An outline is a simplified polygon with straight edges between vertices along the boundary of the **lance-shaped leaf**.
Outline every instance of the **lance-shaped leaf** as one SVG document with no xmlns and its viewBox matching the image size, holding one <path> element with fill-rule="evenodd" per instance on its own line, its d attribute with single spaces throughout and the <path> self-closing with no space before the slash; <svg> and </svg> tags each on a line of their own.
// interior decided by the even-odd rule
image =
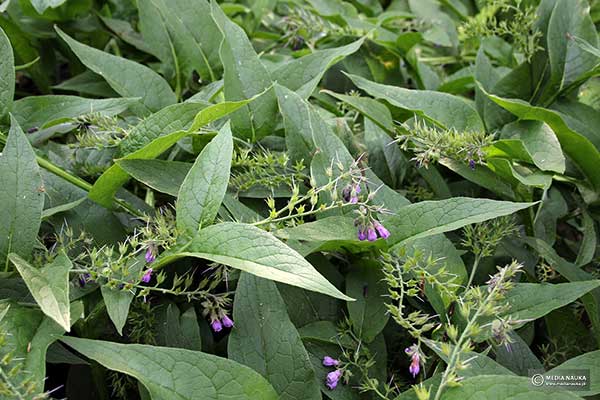
<svg viewBox="0 0 600 400">
<path fill-rule="evenodd" d="M 32 96 L 26 97 L 17 101 L 13 104 L 13 115 L 20 125 L 26 129 L 33 128 L 45 128 L 84 115 L 92 113 L 104 116 L 113 116 L 119 114 L 138 103 L 138 99 L 119 98 L 101 99 L 90 99 L 81 97 L 65 95 L 50 95 L 46 96 Z"/>
<path fill-rule="evenodd" d="M 10 111 L 13 100 L 15 88 L 15 78 L 14 57 L 10 41 L 2 29 L 0 27 L 0 110 L 0 121 L 5 119 Z"/>
<path fill-rule="evenodd" d="M 227 265 L 258 276 L 321 293 L 345 300 L 354 300 L 339 291 L 336 287 L 329 282 L 309 263 L 298 253 L 277 239 L 271 234 L 252 225 L 230 222 L 226 222 L 204 228 L 189 242 L 181 247 L 164 253 L 155 263 L 157 268 L 181 257 L 196 257 Z"/>
<path fill-rule="evenodd" d="M 556 135 L 564 152 L 579 168 L 595 189 L 596 193 L 600 192 L 600 174 L 597 167 L 600 163 L 600 151 L 585 137 L 569 127 L 560 113 L 552 110 L 534 106 L 522 100 L 516 99 L 507 99 L 486 93 L 482 88 L 481 90 L 494 102 L 515 115 L 524 120 L 531 120 L 542 121 L 548 124 L 552 129 Z"/>
<path fill-rule="evenodd" d="M 54 320 L 68 332 L 70 328 L 69 280 L 69 272 L 72 268 L 72 263 L 64 253 L 60 253 L 51 263 L 40 269 L 34 267 L 14 253 L 9 255 L 10 260 L 16 267 L 23 279 L 32 295 L 44 313 Z"/>
<path fill-rule="evenodd" d="M 577 391 L 577 394 L 584 396 L 593 396 L 600 393 L 600 350 L 596 350 L 570 359 L 547 372 L 548 376 L 554 373 L 559 374 L 564 370 L 583 369 L 588 369 L 590 373 L 589 380 L 590 384 L 589 389 L 581 391 Z"/>
<path fill-rule="evenodd" d="M 56 27 L 57 33 L 69 46 L 84 65 L 97 74 L 102 76 L 113 89 L 123 97 L 141 97 L 142 113 L 157 111 L 177 101 L 176 96 L 167 82 L 159 75 L 148 67 L 130 60 L 110 54 L 78 42 Z"/>
<path fill-rule="evenodd" d="M 224 37 L 220 49 L 220 55 L 224 70 L 224 91 L 225 99 L 229 101 L 237 101 L 250 98 L 264 91 L 273 85 L 269 72 L 259 59 L 243 29 L 232 21 L 225 15 L 216 2 L 211 2 L 213 19 L 219 27 Z M 232 115 L 232 124 L 234 131 L 244 137 L 256 140 L 272 133 L 277 122 L 277 105 L 274 91 L 270 89 L 265 95 Z"/>
<path fill-rule="evenodd" d="M 200 110 L 196 115 L 188 130 L 178 130 L 163 136 L 159 136 L 149 142 L 145 139 L 141 141 L 143 147 L 137 148 L 139 144 L 134 145 L 135 151 L 126 155 L 123 159 L 152 159 L 157 157 L 184 137 L 193 133 L 203 126 L 209 123 L 217 120 L 227 115 L 254 100 L 255 98 L 236 102 L 225 102 L 209 106 Z M 100 176 L 93 186 L 89 193 L 89 197 L 97 203 L 109 208 L 112 207 L 113 199 L 117 191 L 128 179 L 128 175 L 118 164 L 114 164 Z M 167 115 L 162 115 L 160 119 L 163 129 L 168 129 L 173 127 L 175 123 L 168 115 L 175 116 L 180 114 Z M 158 130 L 158 132 L 164 132 L 164 130 Z M 149 130 L 155 131 L 154 127 Z M 163 113 L 160 112 L 155 115 Z"/>
<path fill-rule="evenodd" d="M 124 159 L 117 162 L 120 167 L 131 176 L 137 180 L 160 192 L 169 194 L 176 197 L 185 178 L 193 164 L 186 162 L 171 161 L 152 159 L 154 160 L 130 159 Z"/>
<path fill-rule="evenodd" d="M 198 156 L 194 164 L 188 173 L 179 191 L 176 208 L 177 228 L 181 233 L 192 237 L 203 227 L 211 223 L 216 216 L 228 186 L 233 150 L 233 139 L 229 123 L 227 123 Z"/>
<path fill-rule="evenodd" d="M 384 224 L 392 235 L 386 240 L 380 239 L 373 243 L 359 241 L 352 218 L 346 217 L 329 217 L 295 227 L 287 228 L 277 231 L 277 236 L 286 239 L 326 242 L 320 248 L 327 249 L 338 249 L 343 246 L 394 246 L 415 239 L 455 230 L 467 225 L 484 221 L 513 213 L 531 206 L 536 203 L 520 203 L 473 198 L 456 197 L 450 199 L 435 201 L 425 201 L 404 206 L 398 209 L 391 209 L 392 215 L 384 219 Z"/>
<path fill-rule="evenodd" d="M 531 378 L 506 375 L 483 375 L 465 379 L 460 386 L 448 389 L 442 397 L 445 400 L 515 400 L 519 399 L 538 400 L 581 400 L 582 398 L 573 393 L 563 390 L 541 390 L 531 384 Z"/>
<path fill-rule="evenodd" d="M 278 83 L 297 93 L 304 98 L 308 98 L 312 93 L 325 73 L 330 67 L 358 50 L 364 42 L 364 37 L 347 45 L 335 48 L 316 51 L 300 58 L 294 59 L 279 66 L 272 73 L 273 81 Z"/>
<path fill-rule="evenodd" d="M 214 69 L 220 67 L 220 61 L 218 52 L 222 37 L 221 33 L 212 18 L 210 4 L 205 0 L 145 0 L 138 3 L 140 10 L 142 26 L 142 34 L 156 45 L 163 60 L 169 60 L 172 56 L 176 57 L 176 67 L 181 70 L 183 81 L 189 78 L 194 70 L 197 71 L 203 81 L 213 81 L 217 79 Z"/>
<path fill-rule="evenodd" d="M 87 357 L 110 369 L 133 376 L 143 384 L 153 399 L 191 400 L 200 398 L 210 400 L 277 400 L 278 396 L 266 380 L 256 372 L 247 367 L 230 360 L 197 351 L 183 349 L 133 344 L 122 344 L 104 341 L 65 337 L 61 341 Z"/>
<path fill-rule="evenodd" d="M 10 131 L 5 145 L 0 157 L 0 203 L 4 209 L 0 213 L 0 266 L 6 266 L 8 253 L 16 253 L 25 258 L 29 257 L 33 249 L 41 222 L 41 217 L 44 201 L 41 177 L 35 154 L 27 138 L 16 121 L 12 118 Z"/>
<path fill-rule="evenodd" d="M 397 107 L 410 111 L 430 120 L 443 128 L 453 128 L 459 131 L 475 131 L 479 132 L 484 130 L 483 123 L 474 107 L 465 99 L 445 93 L 423 90 L 413 90 L 376 83 L 355 75 L 348 75 L 355 85 L 375 98 L 382 99 Z"/>
<path fill-rule="evenodd" d="M 283 300 L 274 282 L 242 272 L 236 291 L 234 306 L 234 318 L 235 324 L 228 342 L 228 354 L 230 358 L 247 366 L 263 375 L 274 387 L 281 399 L 300 400 L 321 399 L 320 390 L 308 354 L 296 329 L 290 320 Z"/>
<path fill-rule="evenodd" d="M 58 7 L 67 1 L 65 0 L 31 0 L 31 3 L 35 9 L 39 14 L 43 14 L 46 10 L 48 8 L 54 8 Z"/>
</svg>

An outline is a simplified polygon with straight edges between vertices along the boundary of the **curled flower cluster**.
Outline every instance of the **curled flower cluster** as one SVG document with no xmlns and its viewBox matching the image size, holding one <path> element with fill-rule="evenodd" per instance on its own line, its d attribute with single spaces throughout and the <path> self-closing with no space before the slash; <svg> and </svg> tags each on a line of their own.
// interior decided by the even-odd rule
<svg viewBox="0 0 600 400">
<path fill-rule="evenodd" d="M 339 381 L 343 375 L 343 369 L 338 368 L 340 365 L 340 361 L 329 356 L 325 356 L 323 359 L 322 364 L 327 367 L 336 367 L 334 371 L 329 372 L 326 377 L 325 384 L 330 390 L 334 390 L 337 386 Z"/>
<path fill-rule="evenodd" d="M 411 363 L 409 367 L 409 371 L 414 379 L 418 375 L 420 371 L 421 359 L 419 348 L 415 343 L 413 345 L 405 349 L 405 353 L 411 358 Z"/>
</svg>

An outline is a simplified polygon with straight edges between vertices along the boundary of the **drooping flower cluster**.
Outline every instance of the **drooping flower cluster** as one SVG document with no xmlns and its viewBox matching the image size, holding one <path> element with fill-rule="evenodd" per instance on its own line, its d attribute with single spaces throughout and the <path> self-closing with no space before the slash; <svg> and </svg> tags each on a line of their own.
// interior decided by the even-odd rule
<svg viewBox="0 0 600 400">
<path fill-rule="evenodd" d="M 219 332 L 224 328 L 222 327 L 229 328 L 230 328 L 234 326 L 234 322 L 233 321 L 227 314 L 223 313 L 222 312 L 222 316 L 220 318 L 216 317 L 211 318 L 211 328 L 212 328 L 214 332 Z"/>
<path fill-rule="evenodd" d="M 334 390 L 337 386 L 339 382 L 343 375 L 344 369 L 338 368 L 340 365 L 340 361 L 329 356 L 325 356 L 323 359 L 322 364 L 327 367 L 336 367 L 334 371 L 329 372 L 326 377 L 325 384 L 330 390 Z"/>
<path fill-rule="evenodd" d="M 375 241 L 379 238 L 387 239 L 390 235 L 390 232 L 378 221 L 368 216 L 364 217 L 360 217 L 355 220 L 355 224 L 358 228 L 358 239 L 361 241 L 367 240 L 371 242 Z"/>
<path fill-rule="evenodd" d="M 411 363 L 409 367 L 409 371 L 414 379 L 418 375 L 420 371 L 421 361 L 421 356 L 419 348 L 415 343 L 413 345 L 405 349 L 405 353 L 411 358 Z"/>
</svg>

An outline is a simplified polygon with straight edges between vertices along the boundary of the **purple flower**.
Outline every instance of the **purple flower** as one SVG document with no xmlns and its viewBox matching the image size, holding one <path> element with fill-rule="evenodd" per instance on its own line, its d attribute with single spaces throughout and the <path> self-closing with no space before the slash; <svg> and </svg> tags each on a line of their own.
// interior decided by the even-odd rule
<svg viewBox="0 0 600 400">
<path fill-rule="evenodd" d="M 331 390 L 335 389 L 337 386 L 338 382 L 342 375 L 343 370 L 339 369 L 335 369 L 337 370 L 331 372 L 327 374 L 326 379 L 326 386 Z"/>
<path fill-rule="evenodd" d="M 358 230 L 358 239 L 361 241 L 363 241 L 367 239 L 367 235 L 365 230 L 364 227 L 360 226 Z"/>
<path fill-rule="evenodd" d="M 350 204 L 357 204 L 359 200 L 357 196 L 352 196 L 349 201 Z"/>
<path fill-rule="evenodd" d="M 475 168 L 476 164 L 474 160 L 472 159 L 470 159 L 469 162 L 469 166 L 473 171 Z"/>
<path fill-rule="evenodd" d="M 322 362 L 323 366 L 329 367 L 334 366 L 338 366 L 340 362 L 338 362 L 340 361 L 329 356 L 325 356 Z"/>
<path fill-rule="evenodd" d="M 390 236 L 390 232 L 380 223 L 377 221 L 375 221 L 374 224 L 375 228 L 377 231 L 380 237 L 386 239 Z"/>
<path fill-rule="evenodd" d="M 351 197 L 351 192 L 352 190 L 350 186 L 346 186 L 342 191 L 342 199 L 343 197 L 344 201 L 349 202 Z"/>
<path fill-rule="evenodd" d="M 219 332 L 222 330 L 223 326 L 220 320 L 218 319 L 214 319 L 211 323 L 211 328 L 212 328 L 214 332 Z"/>
<path fill-rule="evenodd" d="M 372 227 L 369 227 L 367 230 L 367 237 L 368 241 L 372 242 L 373 241 L 377 240 L 377 235 L 375 231 Z"/>
<path fill-rule="evenodd" d="M 421 359 L 419 349 L 417 345 L 413 345 L 410 347 L 405 349 L 405 351 L 411 358 L 411 363 L 409 367 L 409 371 L 412 375 L 414 379 L 420 372 L 420 367 Z"/>
<path fill-rule="evenodd" d="M 227 328 L 230 328 L 234 326 L 234 322 L 233 321 L 229 316 L 225 314 L 222 318 L 222 325 Z"/>
<path fill-rule="evenodd" d="M 84 287 L 91 279 L 90 280 L 91 276 L 89 273 L 84 273 L 79 276 L 79 282 L 81 287 Z"/>
<path fill-rule="evenodd" d="M 147 250 L 145 255 L 145 259 L 147 263 L 152 263 L 155 259 L 156 258 L 154 252 L 154 250 L 152 246 L 149 246 Z"/>
<path fill-rule="evenodd" d="M 148 268 L 144 273 L 141 279 L 142 282 L 146 283 L 150 282 L 153 270 L 152 268 Z"/>
</svg>

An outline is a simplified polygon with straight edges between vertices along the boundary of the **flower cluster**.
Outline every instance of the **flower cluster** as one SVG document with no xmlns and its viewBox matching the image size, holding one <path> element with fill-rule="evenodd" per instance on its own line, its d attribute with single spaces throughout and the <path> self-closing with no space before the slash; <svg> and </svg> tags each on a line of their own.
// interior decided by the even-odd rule
<svg viewBox="0 0 600 400">
<path fill-rule="evenodd" d="M 226 314 L 222 313 L 222 315 L 220 318 L 216 317 L 212 317 L 212 320 L 210 325 L 214 332 L 219 332 L 224 328 L 222 327 L 229 328 L 234 327 L 234 323 L 232 319 Z"/>
<path fill-rule="evenodd" d="M 405 353 L 411 358 L 411 363 L 409 367 L 409 371 L 414 378 L 419 374 L 421 365 L 422 359 L 420 350 L 417 344 L 413 344 L 413 345 L 405 349 Z"/>
<path fill-rule="evenodd" d="M 339 368 L 340 364 L 340 361 L 329 356 L 325 356 L 323 359 L 322 364 L 327 367 L 337 367 L 334 371 L 328 373 L 326 377 L 325 383 L 328 388 L 332 390 L 336 388 L 340 379 L 342 378 L 344 371 L 342 368 Z"/>
</svg>

